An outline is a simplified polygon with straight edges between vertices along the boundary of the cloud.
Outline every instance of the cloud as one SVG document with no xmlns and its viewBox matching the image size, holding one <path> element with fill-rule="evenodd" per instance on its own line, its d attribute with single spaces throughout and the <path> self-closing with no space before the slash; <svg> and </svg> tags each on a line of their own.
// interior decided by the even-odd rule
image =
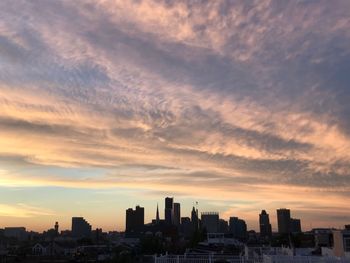
<svg viewBox="0 0 350 263">
<path fill-rule="evenodd" d="M 25 218 L 29 218 L 39 216 L 49 216 L 54 215 L 53 212 L 46 209 L 42 209 L 42 208 L 19 203 L 19 204 L 12 205 L 4 204 L 0 204 L 0 217 L 6 217 Z"/>
<path fill-rule="evenodd" d="M 47 168 L 45 179 L 30 174 L 1 177 L 7 185 L 28 185 L 75 187 L 136 187 L 151 192 L 163 188 L 173 192 L 170 186 L 184 187 L 183 196 L 194 190 L 188 184 L 195 184 L 202 189 L 215 189 L 212 199 L 221 190 L 228 199 L 230 186 L 265 188 L 254 198 L 258 200 L 265 197 L 266 191 L 294 187 L 299 190 L 312 189 L 309 194 L 319 201 L 319 191 L 325 191 L 331 195 L 343 197 L 350 179 L 349 97 L 347 68 L 349 64 L 350 52 L 346 44 L 350 37 L 347 0 L 335 3 L 307 1 L 284 3 L 277 1 L 240 1 L 233 3 L 225 1 L 144 1 L 31 2 L 18 2 L 4 1 L 0 4 L 0 54 L 3 59 L 0 64 L 0 158 L 10 170 L 15 157 L 17 167 L 35 166 Z M 50 172 L 53 167 L 80 169 L 98 167 L 110 170 L 107 176 L 100 175 L 81 181 L 53 176 Z"/>
</svg>

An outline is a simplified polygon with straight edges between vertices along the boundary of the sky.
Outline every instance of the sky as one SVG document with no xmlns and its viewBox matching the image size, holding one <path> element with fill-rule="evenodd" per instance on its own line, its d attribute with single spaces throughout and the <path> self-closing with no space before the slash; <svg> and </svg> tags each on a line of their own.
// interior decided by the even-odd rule
<svg viewBox="0 0 350 263">
<path fill-rule="evenodd" d="M 258 215 L 262 209 L 266 209 L 276 230 L 276 208 L 286 207 L 291 209 L 293 217 L 301 218 L 304 231 L 313 227 L 341 227 L 350 221 L 350 15 L 350 0 L 299 0 L 291 1 L 269 0 L 228 1 L 182 0 L 105 0 L 51 1 L 1 0 L 0 5 L 0 226 L 24 226 L 32 230 L 41 231 L 52 227 L 57 220 L 62 229 L 70 229 L 71 216 L 84 216 L 94 228 L 101 227 L 105 230 L 125 230 L 125 209 L 139 205 L 144 206 L 146 223 L 155 217 L 157 202 L 163 218 L 164 198 L 172 195 L 182 206 L 181 214 L 188 217 L 193 205 L 197 200 L 200 212 L 217 211 L 224 220 L 233 215 L 245 219 L 249 229 L 258 229 Z"/>
</svg>

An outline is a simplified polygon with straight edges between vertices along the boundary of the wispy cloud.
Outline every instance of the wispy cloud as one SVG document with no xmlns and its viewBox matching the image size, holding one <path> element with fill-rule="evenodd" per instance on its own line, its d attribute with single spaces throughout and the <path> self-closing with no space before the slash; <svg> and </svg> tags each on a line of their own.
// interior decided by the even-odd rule
<svg viewBox="0 0 350 263">
<path fill-rule="evenodd" d="M 24 167 L 29 164 L 47 168 L 47 175 L 39 178 L 35 173 L 1 175 L 0 181 L 8 186 L 54 186 L 93 188 L 122 187 L 143 189 L 150 192 L 184 188 L 183 195 L 194 190 L 192 184 L 199 188 L 195 194 L 211 188 L 213 199 L 220 191 L 228 198 L 234 198 L 229 188 L 242 193 L 235 185 L 261 189 L 254 197 L 246 196 L 249 201 L 264 199 L 267 191 L 277 191 L 272 201 L 283 197 L 285 188 L 294 187 L 316 201 L 320 201 L 320 191 L 325 191 L 333 198 L 348 198 L 344 193 L 350 180 L 350 142 L 348 73 L 350 51 L 346 45 L 350 39 L 348 1 L 303 1 L 284 3 L 269 0 L 231 3 L 225 1 L 146 1 L 91 1 L 79 2 L 61 1 L 51 2 L 3 1 L 0 5 L 0 91 L 0 159 L 12 166 L 9 160 L 16 159 L 16 167 Z M 98 167 L 108 169 L 108 174 L 80 180 L 56 177 L 51 171 L 52 167 Z"/>
<path fill-rule="evenodd" d="M 24 218 L 28 218 L 40 216 L 50 216 L 55 214 L 52 211 L 38 207 L 28 205 L 20 203 L 18 204 L 11 205 L 5 204 L 0 204 L 0 217 L 7 217 Z"/>
</svg>

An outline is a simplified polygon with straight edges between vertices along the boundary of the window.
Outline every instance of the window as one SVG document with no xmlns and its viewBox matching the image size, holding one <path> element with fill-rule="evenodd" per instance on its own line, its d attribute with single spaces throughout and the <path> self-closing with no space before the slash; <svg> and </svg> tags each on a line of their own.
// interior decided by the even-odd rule
<svg viewBox="0 0 350 263">
<path fill-rule="evenodd" d="M 350 236 L 346 237 L 344 237 L 344 251 L 346 252 L 350 252 Z"/>
</svg>

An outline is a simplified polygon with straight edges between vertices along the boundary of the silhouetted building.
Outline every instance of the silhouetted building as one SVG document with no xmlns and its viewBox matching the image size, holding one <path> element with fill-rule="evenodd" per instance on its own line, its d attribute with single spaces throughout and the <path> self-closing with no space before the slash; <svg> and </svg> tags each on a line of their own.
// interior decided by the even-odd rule
<svg viewBox="0 0 350 263">
<path fill-rule="evenodd" d="M 293 233 L 299 233 L 303 232 L 301 230 L 301 223 L 300 219 L 291 218 L 290 223 L 290 232 Z"/>
<path fill-rule="evenodd" d="M 263 209 L 261 213 L 259 216 L 260 234 L 261 237 L 263 238 L 267 238 L 271 237 L 272 233 L 272 229 L 269 218 L 269 214 L 264 210 Z"/>
<path fill-rule="evenodd" d="M 5 227 L 4 230 L 4 235 L 5 237 L 16 238 L 18 240 L 25 240 L 27 238 L 27 234 L 26 229 L 25 227 Z"/>
<path fill-rule="evenodd" d="M 290 233 L 290 224 L 291 220 L 290 211 L 289 209 L 282 208 L 277 210 L 278 231 L 281 234 L 286 234 Z"/>
<path fill-rule="evenodd" d="M 229 230 L 230 234 L 232 234 L 234 238 L 244 239 L 247 235 L 247 226 L 245 221 L 236 217 L 230 217 L 229 224 Z"/>
<path fill-rule="evenodd" d="M 258 243 L 258 239 L 256 231 L 252 230 L 248 230 L 250 231 L 247 231 L 247 243 L 253 244 L 257 244 Z"/>
<path fill-rule="evenodd" d="M 223 219 L 219 219 L 219 223 L 218 232 L 220 233 L 224 233 L 225 235 L 228 231 L 228 223 L 227 221 Z"/>
<path fill-rule="evenodd" d="M 91 225 L 82 217 L 72 217 L 72 236 L 76 238 L 89 237 L 90 237 L 91 233 Z"/>
<path fill-rule="evenodd" d="M 173 206 L 173 224 L 176 226 L 180 226 L 181 212 L 180 203 L 174 203 Z"/>
<path fill-rule="evenodd" d="M 317 228 L 312 230 L 314 234 L 315 246 L 318 247 L 331 247 L 332 245 L 333 236 L 332 229 L 326 228 Z"/>
<path fill-rule="evenodd" d="M 190 237 L 192 233 L 193 227 L 191 220 L 189 217 L 181 217 L 181 221 L 180 232 L 184 234 L 185 237 Z"/>
<path fill-rule="evenodd" d="M 205 229 L 206 229 L 207 233 L 218 233 L 219 225 L 219 214 L 216 212 L 203 212 L 205 213 L 201 213 L 201 220 L 202 228 Z"/>
<path fill-rule="evenodd" d="M 158 202 L 157 204 L 156 217 L 156 224 L 159 224 L 160 220 L 159 213 Z"/>
<path fill-rule="evenodd" d="M 199 226 L 198 210 L 194 209 L 196 208 L 194 206 L 191 213 L 191 216 L 192 228 L 194 232 L 198 230 Z"/>
<path fill-rule="evenodd" d="M 102 228 L 96 228 L 96 229 L 92 231 L 92 233 L 93 241 L 98 244 L 99 243 L 102 241 L 103 237 L 103 233 Z"/>
<path fill-rule="evenodd" d="M 186 223 L 192 224 L 191 221 L 192 220 L 188 217 L 181 217 L 181 224 L 188 224 Z"/>
<path fill-rule="evenodd" d="M 174 211 L 173 202 L 173 198 L 167 197 L 165 199 L 165 221 L 166 225 L 172 225 L 173 221 L 173 215 Z"/>
<path fill-rule="evenodd" d="M 137 205 L 134 211 L 132 208 L 127 209 L 126 212 L 126 232 L 136 232 L 141 231 L 144 225 L 144 208 Z"/>
<path fill-rule="evenodd" d="M 55 236 L 58 236 L 59 234 L 59 226 L 58 222 L 55 222 L 54 229 L 55 232 Z"/>
</svg>

